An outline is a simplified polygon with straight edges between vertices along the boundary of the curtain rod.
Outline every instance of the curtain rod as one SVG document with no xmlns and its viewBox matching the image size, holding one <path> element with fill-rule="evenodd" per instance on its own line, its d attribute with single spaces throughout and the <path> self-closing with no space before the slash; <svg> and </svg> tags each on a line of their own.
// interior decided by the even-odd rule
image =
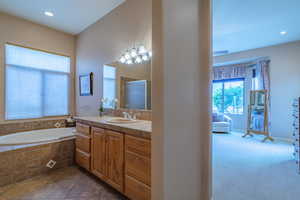
<svg viewBox="0 0 300 200">
<path fill-rule="evenodd" d="M 259 57 L 247 59 L 243 59 L 236 61 L 228 61 L 226 62 L 213 64 L 213 67 L 223 67 L 232 65 L 245 64 L 253 65 L 260 61 L 265 60 L 270 60 L 268 56 L 264 56 L 266 57 Z"/>
</svg>

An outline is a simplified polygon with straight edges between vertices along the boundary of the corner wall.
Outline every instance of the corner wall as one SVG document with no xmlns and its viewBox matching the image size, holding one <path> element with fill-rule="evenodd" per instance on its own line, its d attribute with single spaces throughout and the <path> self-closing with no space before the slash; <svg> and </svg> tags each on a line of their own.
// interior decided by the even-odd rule
<svg viewBox="0 0 300 200">
<path fill-rule="evenodd" d="M 231 54 L 223 56 L 219 56 L 214 58 L 214 63 L 220 63 L 244 59 L 259 57 L 269 57 L 271 61 L 270 66 L 271 97 L 271 135 L 274 137 L 278 137 L 288 139 L 292 139 L 292 122 L 293 124 L 292 115 L 292 102 L 294 98 L 300 97 L 300 41 L 297 42 L 287 43 L 279 45 L 262 48 L 236 53 Z"/>
<path fill-rule="evenodd" d="M 152 116 L 152 167 L 151 171 L 152 181 L 152 200 L 211 200 L 211 144 L 210 121 L 211 117 L 210 108 L 210 87 L 211 83 L 210 74 L 210 69 L 211 65 L 210 60 L 211 51 L 210 0 L 153 0 L 153 37 L 152 84 L 152 103 L 153 107 Z"/>
</svg>

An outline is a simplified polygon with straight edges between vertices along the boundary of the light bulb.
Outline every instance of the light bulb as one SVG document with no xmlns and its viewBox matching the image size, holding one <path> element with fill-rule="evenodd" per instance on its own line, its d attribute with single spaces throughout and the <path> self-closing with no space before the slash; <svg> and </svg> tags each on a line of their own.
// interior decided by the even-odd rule
<svg viewBox="0 0 300 200">
<path fill-rule="evenodd" d="M 133 61 L 130 59 L 126 61 L 126 64 L 131 65 L 129 64 L 133 64 Z"/>
<path fill-rule="evenodd" d="M 142 59 L 145 61 L 146 61 L 150 58 L 146 55 L 143 55 Z"/>
<path fill-rule="evenodd" d="M 282 35 L 286 35 L 287 33 L 287 31 L 281 31 L 280 34 Z"/>
<path fill-rule="evenodd" d="M 49 11 L 45 11 L 44 13 L 46 16 L 53 17 L 55 15 L 53 13 Z"/>
<path fill-rule="evenodd" d="M 150 58 L 151 56 L 152 58 L 152 51 L 151 51 L 148 53 Z"/>
<path fill-rule="evenodd" d="M 129 53 L 130 52 L 126 52 L 125 57 L 125 59 L 129 60 L 131 57 Z"/>
<path fill-rule="evenodd" d="M 144 46 L 140 46 L 139 49 L 139 54 L 143 54 L 146 53 L 146 50 Z"/>
<path fill-rule="evenodd" d="M 119 61 L 122 63 L 125 63 L 126 61 L 125 57 L 123 56 L 122 56 Z"/>
<path fill-rule="evenodd" d="M 135 63 L 141 63 L 142 61 L 141 57 L 139 56 L 138 56 L 135 61 Z"/>
<path fill-rule="evenodd" d="M 137 56 L 137 51 L 134 47 L 131 51 L 131 57 L 134 58 Z"/>
</svg>

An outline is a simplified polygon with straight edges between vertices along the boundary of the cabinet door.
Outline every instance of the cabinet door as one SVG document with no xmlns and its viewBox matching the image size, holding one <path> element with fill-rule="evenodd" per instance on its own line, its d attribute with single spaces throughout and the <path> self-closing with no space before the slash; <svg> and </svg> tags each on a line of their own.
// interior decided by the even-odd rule
<svg viewBox="0 0 300 200">
<path fill-rule="evenodd" d="M 92 174 L 93 173 L 98 177 L 104 180 L 106 176 L 107 172 L 107 162 L 106 147 L 107 149 L 106 142 L 106 134 L 104 130 L 105 129 L 96 128 L 92 128 L 92 142 L 91 149 L 92 147 L 91 158 L 92 167 L 91 165 Z"/>
<path fill-rule="evenodd" d="M 132 200 L 151 200 L 151 188 L 148 186 L 140 182 L 135 179 L 128 176 L 126 176 L 125 179 L 125 195 L 131 199 Z"/>
<path fill-rule="evenodd" d="M 149 186 L 151 185 L 151 161 L 149 158 L 141 156 L 140 155 L 129 152 L 126 152 L 125 155 L 125 172 L 126 176 L 128 176 L 132 177 L 141 182 Z"/>
<path fill-rule="evenodd" d="M 90 137 L 82 134 L 77 133 L 76 136 L 76 148 L 82 150 L 80 151 L 84 151 L 86 153 L 90 153 Z"/>
<path fill-rule="evenodd" d="M 123 192 L 124 182 L 124 135 L 120 133 L 112 131 L 107 131 L 107 135 L 108 139 L 107 143 L 108 169 L 107 178 L 107 182 L 116 189 L 121 192 Z"/>
<path fill-rule="evenodd" d="M 78 149 L 76 149 L 75 156 L 76 163 L 80 166 L 84 168 L 89 171 L 90 171 L 90 154 L 88 154 Z"/>
</svg>

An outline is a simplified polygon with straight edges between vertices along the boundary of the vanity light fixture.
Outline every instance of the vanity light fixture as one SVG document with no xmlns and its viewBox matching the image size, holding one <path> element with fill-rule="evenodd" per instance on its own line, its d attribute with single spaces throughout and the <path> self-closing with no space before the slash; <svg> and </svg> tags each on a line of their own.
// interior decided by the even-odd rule
<svg viewBox="0 0 300 200">
<path fill-rule="evenodd" d="M 44 13 L 46 16 L 53 17 L 55 15 L 53 13 L 49 11 L 45 11 Z"/>
<path fill-rule="evenodd" d="M 135 61 L 135 63 L 141 63 L 142 62 L 142 58 L 139 56 L 138 56 Z"/>
<path fill-rule="evenodd" d="M 126 52 L 125 55 L 125 59 L 127 60 L 131 59 L 130 53 L 128 52 Z"/>
<path fill-rule="evenodd" d="M 140 46 L 139 48 L 139 52 L 140 56 L 141 54 L 145 54 L 147 52 L 145 47 L 144 46 Z"/>
<path fill-rule="evenodd" d="M 131 65 L 129 64 L 133 64 L 133 61 L 130 59 L 129 58 L 126 62 L 126 64 Z"/>
<path fill-rule="evenodd" d="M 145 61 L 147 61 L 149 59 L 148 55 L 144 54 L 146 55 L 143 55 L 142 59 Z"/>
<path fill-rule="evenodd" d="M 129 49 L 123 54 L 119 60 L 119 62 L 125 64 L 123 63 L 130 65 L 135 63 L 137 64 L 148 61 L 152 56 L 152 52 L 147 50 L 145 47 L 146 46 L 140 45 L 142 46 L 131 48 L 133 49 Z"/>
<path fill-rule="evenodd" d="M 125 63 L 126 61 L 126 59 L 123 55 L 120 59 L 121 64 L 122 63 Z"/>
<path fill-rule="evenodd" d="M 138 56 L 137 50 L 134 48 L 131 50 L 131 57 L 134 58 Z"/>
<path fill-rule="evenodd" d="M 287 31 L 281 31 L 280 34 L 282 35 L 286 35 L 287 33 Z"/>
</svg>

